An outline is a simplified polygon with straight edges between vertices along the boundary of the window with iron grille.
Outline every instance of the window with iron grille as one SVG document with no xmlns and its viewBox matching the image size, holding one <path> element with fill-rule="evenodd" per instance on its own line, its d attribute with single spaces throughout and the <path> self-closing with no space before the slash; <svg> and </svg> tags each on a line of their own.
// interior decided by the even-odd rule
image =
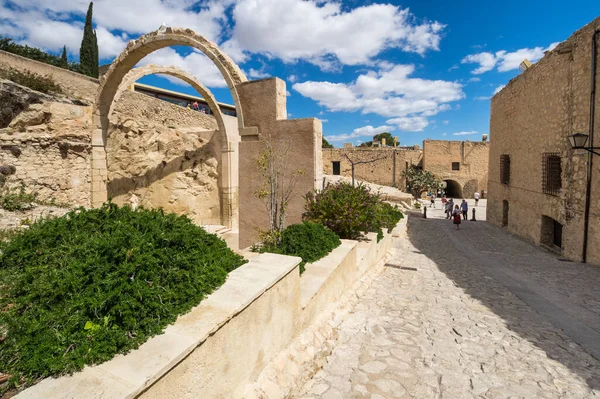
<svg viewBox="0 0 600 399">
<path fill-rule="evenodd" d="M 543 193 L 557 196 L 562 186 L 561 176 L 562 172 L 560 155 L 557 153 L 544 153 L 542 161 L 543 162 L 542 169 L 542 177 Z"/>
<path fill-rule="evenodd" d="M 460 170 L 460 163 L 458 162 L 452 162 L 452 170 Z"/>
<path fill-rule="evenodd" d="M 503 184 L 508 185 L 510 181 L 510 156 L 506 154 L 504 154 L 500 156 L 500 183 Z"/>
</svg>

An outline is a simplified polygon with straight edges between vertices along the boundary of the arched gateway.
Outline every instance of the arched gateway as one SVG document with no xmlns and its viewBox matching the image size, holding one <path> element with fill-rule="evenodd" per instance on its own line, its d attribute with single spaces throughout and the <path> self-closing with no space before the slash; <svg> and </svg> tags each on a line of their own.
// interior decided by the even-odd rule
<svg viewBox="0 0 600 399">
<path fill-rule="evenodd" d="M 113 62 L 105 75 L 101 78 L 99 90 L 94 106 L 92 129 L 92 165 L 91 206 L 98 206 L 107 200 L 107 163 L 106 148 L 111 107 L 125 79 L 135 65 L 147 55 L 161 48 L 176 45 L 192 46 L 209 57 L 220 71 L 230 90 L 236 109 L 238 126 L 235 134 L 222 117 L 217 119 L 221 141 L 222 174 L 220 178 L 221 210 L 222 224 L 235 227 L 239 223 L 240 244 L 243 248 L 255 241 L 258 229 L 266 227 L 267 218 L 263 202 L 254 196 L 262 184 L 261 174 L 256 165 L 256 161 L 264 150 L 263 140 L 271 140 L 275 146 L 294 143 L 294 150 L 289 153 L 288 160 L 294 170 L 298 169 L 304 172 L 295 189 L 299 194 L 288 206 L 287 220 L 292 224 L 300 220 L 303 207 L 302 195 L 322 184 L 321 149 L 321 123 L 315 118 L 287 120 L 285 83 L 277 78 L 249 81 L 237 65 L 213 43 L 189 29 L 167 27 L 163 30 L 152 32 L 129 42 L 128 46 Z M 215 116 L 219 115 L 218 107 L 210 104 Z M 205 90 L 207 102 L 215 99 Z M 130 76 L 132 80 L 138 73 L 137 69 Z M 239 222 L 235 220 L 239 204 Z M 196 90 L 205 88 L 197 83 Z M 198 83 L 194 78 L 187 82 Z M 177 77 L 182 78 L 183 74 L 177 73 Z"/>
<path fill-rule="evenodd" d="M 147 67 L 132 69 L 145 56 L 161 48 L 176 45 L 189 45 L 201 51 L 213 61 L 222 74 L 230 89 L 236 108 L 239 128 L 243 127 L 243 112 L 237 93 L 236 86 L 248 80 L 236 64 L 214 44 L 189 29 L 168 28 L 163 32 L 152 32 L 130 42 L 126 49 L 115 59 L 102 79 L 94 108 L 94 117 L 92 137 L 92 206 L 98 206 L 107 200 L 107 179 L 106 148 L 109 126 L 109 115 L 116 97 L 130 84 L 143 76 L 154 73 L 165 73 L 182 79 L 198 90 L 207 101 L 216 118 L 221 137 L 220 181 L 221 215 L 221 223 L 229 227 L 237 224 L 232 219 L 236 211 L 234 203 L 237 189 L 234 185 L 233 154 L 235 148 L 233 133 L 226 130 L 222 115 L 212 94 L 193 76 L 173 67 Z"/>
</svg>

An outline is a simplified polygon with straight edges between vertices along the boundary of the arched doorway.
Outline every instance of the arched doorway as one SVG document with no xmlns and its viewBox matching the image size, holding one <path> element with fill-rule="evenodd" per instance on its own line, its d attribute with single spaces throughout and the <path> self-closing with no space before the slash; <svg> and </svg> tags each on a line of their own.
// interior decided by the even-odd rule
<svg viewBox="0 0 600 399">
<path fill-rule="evenodd" d="M 449 198 L 463 198 L 463 190 L 461 185 L 457 182 L 453 180 L 443 180 L 446 184 L 446 196 Z"/>
<path fill-rule="evenodd" d="M 236 86 L 247 81 L 246 76 L 234 62 L 213 43 L 189 29 L 173 28 L 168 27 L 163 31 L 157 31 L 144 35 L 138 39 L 130 41 L 128 46 L 113 62 L 105 75 L 101 78 L 99 91 L 94 106 L 92 141 L 92 164 L 91 205 L 95 207 L 100 205 L 107 200 L 107 183 L 108 175 L 107 170 L 106 143 L 109 130 L 109 117 L 111 108 L 126 76 L 140 60 L 149 54 L 159 49 L 174 45 L 185 45 L 193 47 L 201 51 L 213 61 L 222 74 L 231 92 L 236 108 L 239 129 L 243 129 L 244 116 L 237 91 Z M 222 222 L 225 226 L 232 227 L 233 221 L 237 208 L 234 203 L 237 196 L 237 189 L 235 175 L 237 171 L 231 166 L 238 164 L 232 158 L 236 149 L 234 140 L 230 140 L 221 117 L 219 128 L 224 139 L 221 145 L 222 177 L 220 190 L 222 194 Z M 195 85 L 200 89 L 209 93 L 202 85 Z M 194 79 L 187 83 L 200 83 Z M 213 100 L 212 95 L 207 95 Z"/>
</svg>

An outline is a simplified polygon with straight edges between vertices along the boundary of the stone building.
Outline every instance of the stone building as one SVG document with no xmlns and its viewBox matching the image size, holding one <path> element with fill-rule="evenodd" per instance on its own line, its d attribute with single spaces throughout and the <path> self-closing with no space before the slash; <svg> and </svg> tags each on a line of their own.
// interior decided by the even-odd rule
<svg viewBox="0 0 600 399">
<path fill-rule="evenodd" d="M 394 186 L 404 190 L 407 185 L 402 173 L 413 164 L 433 173 L 446 182 L 448 195 L 457 198 L 472 197 L 475 191 L 487 191 L 489 142 L 481 142 L 430 140 L 424 140 L 422 150 L 419 146 L 411 147 L 375 147 L 339 148 L 323 149 L 323 162 L 324 174 L 352 177 L 352 162 L 355 162 L 355 179 L 362 180 L 383 185 Z"/>
<path fill-rule="evenodd" d="M 597 99 L 592 103 L 592 76 L 600 80 L 600 67 L 594 65 L 592 56 L 594 35 L 600 27 L 599 17 L 546 54 L 541 60 L 510 81 L 491 101 L 490 135 L 492 139 L 489 167 L 489 195 L 486 218 L 490 223 L 507 228 L 510 232 L 560 253 L 572 260 L 600 263 L 600 159 L 583 150 L 573 150 L 567 138 L 574 133 L 594 134 L 600 132 L 600 106 Z M 586 199 L 588 175 L 591 183 L 589 203 Z M 589 206 L 588 220 L 586 224 L 586 202 Z M 600 145 L 598 139 L 592 144 Z M 587 229 L 588 233 L 587 244 L 585 237 Z M 599 33 L 595 36 L 600 41 Z"/>
<path fill-rule="evenodd" d="M 355 179 L 362 180 L 377 184 L 405 188 L 406 184 L 402 172 L 411 165 L 416 165 L 420 164 L 422 156 L 422 151 L 418 148 L 408 147 L 400 147 L 396 148 L 392 147 L 367 147 L 323 148 L 323 170 L 325 175 L 339 175 L 347 177 L 352 177 L 352 165 L 351 161 L 355 163 Z"/>
<path fill-rule="evenodd" d="M 487 191 L 488 169 L 490 143 L 486 141 L 477 142 L 463 141 L 425 140 L 423 144 L 423 154 L 422 165 L 423 169 L 436 175 L 446 183 L 447 196 L 454 198 L 472 198 L 476 191 L 483 192 Z"/>
</svg>

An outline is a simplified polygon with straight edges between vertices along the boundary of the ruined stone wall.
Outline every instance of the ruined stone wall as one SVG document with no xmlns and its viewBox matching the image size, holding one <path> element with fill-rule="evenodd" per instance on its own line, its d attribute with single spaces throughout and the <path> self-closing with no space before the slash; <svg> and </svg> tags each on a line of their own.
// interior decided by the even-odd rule
<svg viewBox="0 0 600 399">
<path fill-rule="evenodd" d="M 139 204 L 187 214 L 199 223 L 219 224 L 218 166 L 211 141 L 212 133 L 217 127 L 214 117 L 150 97 L 141 93 L 125 92 L 115 105 L 111 121 L 114 126 L 108 141 L 109 192 L 117 203 L 128 202 L 134 192 L 138 198 Z M 9 177 L 11 184 L 18 187 L 23 182 L 28 190 L 38 192 L 42 200 L 54 199 L 59 202 L 90 207 L 91 175 L 91 106 L 98 88 L 97 80 L 65 70 L 0 51 L 0 69 L 10 67 L 52 77 L 65 90 L 65 97 L 43 96 L 7 81 L 3 93 L 12 98 L 21 96 L 22 108 L 16 107 L 14 125 L 0 130 L 0 165 L 13 165 L 16 169 L 15 174 Z M 88 102 L 90 106 L 75 106 L 70 99 Z M 28 105 L 34 101 L 42 104 Z M 124 189 L 133 191 L 125 194 Z M 21 113 L 29 105 L 29 110 Z"/>
<path fill-rule="evenodd" d="M 163 126 L 137 123 L 135 119 L 128 118 L 122 123 L 118 123 L 110 134 L 107 147 L 109 180 L 108 187 L 109 198 L 119 204 L 129 204 L 133 202 L 148 208 L 163 208 L 169 211 L 186 215 L 199 224 L 220 224 L 220 200 L 219 196 L 217 151 L 220 147 L 214 143 L 215 135 L 214 131 L 197 132 Z"/>
<path fill-rule="evenodd" d="M 437 140 L 425 140 L 423 143 L 423 169 L 434 174 L 443 180 L 451 180 L 455 181 L 460 185 L 463 197 L 472 199 L 474 192 L 487 190 L 489 154 L 490 142 L 453 141 Z M 452 162 L 459 162 L 459 170 L 452 170 Z"/>
<path fill-rule="evenodd" d="M 7 70 L 11 68 L 21 71 L 26 70 L 39 75 L 51 77 L 69 96 L 83 101 L 87 103 L 92 104 L 96 95 L 98 86 L 98 79 L 91 78 L 65 69 L 56 67 L 0 50 L 0 69 Z"/>
<path fill-rule="evenodd" d="M 572 151 L 566 137 L 576 132 L 589 132 L 591 56 L 591 36 L 594 30 L 600 27 L 600 17 L 577 32 L 529 69 L 514 79 L 492 99 L 490 128 L 491 144 L 489 167 L 489 197 L 487 209 L 487 221 L 498 226 L 503 225 L 503 200 L 508 206 L 507 230 L 539 245 L 542 234 L 542 216 L 548 216 L 563 224 L 563 254 L 569 258 L 580 261 L 583 247 L 583 220 L 588 154 L 583 151 Z M 588 262 L 600 264 L 600 198 L 597 194 L 600 189 L 600 159 L 596 156 L 593 171 Z M 544 194 L 542 188 L 542 165 L 543 153 L 557 153 L 561 156 L 562 178 L 562 188 L 557 196 Z M 503 153 L 510 156 L 510 181 L 508 185 L 500 184 L 500 157 Z M 600 134 L 600 102 L 596 99 L 595 125 L 596 137 Z M 593 145 L 600 146 L 598 137 Z"/>
<path fill-rule="evenodd" d="M 401 189 L 405 189 L 406 183 L 402 173 L 408 166 L 419 164 L 423 151 L 410 148 L 395 148 L 391 147 L 383 148 L 357 148 L 323 148 L 323 170 L 325 175 L 333 175 L 333 162 L 340 162 L 340 175 L 346 177 L 352 177 L 352 169 L 351 164 L 343 154 L 347 154 L 350 159 L 356 162 L 376 160 L 375 162 L 360 164 L 355 166 L 355 179 L 362 180 L 382 185 L 395 186 Z"/>
</svg>

